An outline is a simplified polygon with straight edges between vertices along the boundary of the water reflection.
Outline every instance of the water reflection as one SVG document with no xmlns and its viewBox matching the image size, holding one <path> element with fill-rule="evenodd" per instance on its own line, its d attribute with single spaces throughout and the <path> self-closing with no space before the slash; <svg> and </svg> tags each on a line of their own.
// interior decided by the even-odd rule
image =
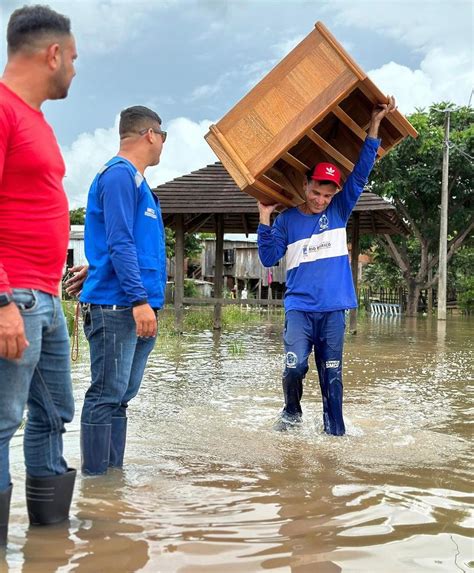
<svg viewBox="0 0 474 573">
<path fill-rule="evenodd" d="M 76 573 L 95 573 L 99 571 L 107 571 L 110 567 L 112 558 L 114 573 L 129 573 L 142 569 L 149 559 L 148 552 L 149 548 L 148 543 L 144 539 L 144 529 L 140 522 L 140 517 L 135 509 L 126 501 L 127 495 L 127 489 L 125 480 L 121 471 L 113 471 L 108 474 L 99 478 L 83 478 L 81 482 L 76 516 L 81 524 L 75 533 L 77 541 L 75 553 L 70 562 L 72 571 Z"/>
<path fill-rule="evenodd" d="M 329 460 L 321 456 L 318 461 L 320 465 L 319 471 L 305 476 L 304 468 L 307 467 L 307 458 L 301 451 L 297 452 L 287 452 L 284 461 L 283 468 L 298 468 L 300 474 L 295 481 L 295 475 L 286 471 L 274 472 L 269 476 L 271 483 L 277 487 L 274 498 L 280 506 L 277 513 L 282 522 L 278 532 L 283 541 L 279 550 L 263 552 L 261 556 L 268 556 L 261 562 L 264 569 L 276 569 L 287 566 L 292 573 L 339 573 L 343 569 L 330 557 L 338 547 L 337 531 L 338 527 L 336 517 L 343 512 L 343 508 L 335 508 L 332 492 L 333 472 L 328 472 L 326 466 Z M 275 553 L 280 553 L 279 558 Z"/>
<path fill-rule="evenodd" d="M 75 543 L 70 533 L 71 522 L 68 520 L 63 523 L 47 527 L 30 526 L 26 531 L 25 542 L 22 549 L 24 560 L 21 571 L 24 573 L 53 573 L 68 563 L 75 550 Z"/>
</svg>

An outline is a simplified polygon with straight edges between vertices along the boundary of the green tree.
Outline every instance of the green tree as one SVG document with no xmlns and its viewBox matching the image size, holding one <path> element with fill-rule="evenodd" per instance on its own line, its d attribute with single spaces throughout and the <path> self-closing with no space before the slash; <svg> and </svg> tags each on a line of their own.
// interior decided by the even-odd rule
<svg viewBox="0 0 474 573">
<path fill-rule="evenodd" d="M 191 234 L 185 233 L 184 244 L 184 256 L 188 258 L 193 258 L 200 254 L 203 248 L 202 240 L 199 233 Z M 166 240 L 166 253 L 168 258 L 173 258 L 175 254 L 175 232 L 171 228 L 167 227 L 165 228 Z"/>
<path fill-rule="evenodd" d="M 400 270 L 386 251 L 377 244 L 376 237 L 370 236 L 372 243 L 369 249 L 365 249 L 366 253 L 371 256 L 372 262 L 363 268 L 362 283 L 370 287 L 375 290 L 382 288 L 387 289 L 396 289 L 403 286 L 403 278 Z"/>
<path fill-rule="evenodd" d="M 391 200 L 411 230 L 412 235 L 408 237 L 384 235 L 377 239 L 399 267 L 407 287 L 408 297 L 407 314 L 416 315 L 420 290 L 434 286 L 438 280 L 438 260 L 442 167 L 442 156 L 444 140 L 444 113 L 439 109 L 445 109 L 449 104 L 432 105 L 429 111 L 419 110 L 408 118 L 420 134 L 417 139 L 408 138 L 389 153 L 376 165 L 370 190 Z M 463 107 L 451 113 L 449 182 L 448 245 L 448 263 L 463 244 L 474 227 L 472 186 L 474 171 L 473 163 L 474 149 L 474 113 L 471 107 Z"/>
<path fill-rule="evenodd" d="M 73 225 L 83 225 L 85 221 L 85 215 L 86 209 L 83 207 L 82 207 L 69 211 L 70 220 L 70 224 Z"/>
<path fill-rule="evenodd" d="M 474 310 L 474 239 L 471 238 L 468 244 L 463 245 L 453 257 L 448 274 L 448 285 L 453 285 L 456 291 L 459 306 L 465 313 L 472 313 Z"/>
</svg>

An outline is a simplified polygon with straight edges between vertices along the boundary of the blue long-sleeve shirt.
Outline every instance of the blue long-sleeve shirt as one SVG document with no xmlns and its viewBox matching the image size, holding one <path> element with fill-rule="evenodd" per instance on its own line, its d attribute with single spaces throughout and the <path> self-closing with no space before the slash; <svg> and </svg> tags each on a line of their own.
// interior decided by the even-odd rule
<svg viewBox="0 0 474 573">
<path fill-rule="evenodd" d="M 364 188 L 374 164 L 380 140 L 367 137 L 362 147 L 358 160 L 341 191 L 334 196 L 330 204 L 321 214 L 304 214 L 297 207 L 286 210 L 277 217 L 272 226 L 260 224 L 258 228 L 258 247 L 260 260 L 265 267 L 274 266 L 286 253 L 286 262 L 287 274 L 286 278 L 285 311 L 294 310 L 325 312 L 353 308 L 357 306 L 347 248 L 346 226 L 351 212 Z"/>
<path fill-rule="evenodd" d="M 89 193 L 86 213 L 85 236 L 85 250 L 89 265 L 88 276 L 84 284 L 80 299 L 83 302 L 129 306 L 135 302 L 146 299 L 152 307 L 159 308 L 163 305 L 166 280 L 166 268 L 165 239 L 160 207 L 157 199 L 152 193 L 145 179 L 129 161 L 116 156 L 106 164 L 93 181 Z"/>
</svg>

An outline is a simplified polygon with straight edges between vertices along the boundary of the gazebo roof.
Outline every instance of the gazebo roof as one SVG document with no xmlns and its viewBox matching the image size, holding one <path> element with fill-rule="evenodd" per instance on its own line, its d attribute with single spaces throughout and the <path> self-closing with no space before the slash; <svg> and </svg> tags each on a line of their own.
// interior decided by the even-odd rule
<svg viewBox="0 0 474 573">
<path fill-rule="evenodd" d="M 253 197 L 241 191 L 221 163 L 217 162 L 158 186 L 154 190 L 159 198 L 164 221 L 166 226 L 174 226 L 174 214 L 184 214 L 185 232 L 215 232 L 214 214 L 224 214 L 224 229 L 226 233 L 255 233 L 257 228 L 259 219 L 257 203 Z M 399 216 L 394 206 L 384 199 L 370 192 L 363 192 L 354 210 L 360 217 L 360 234 L 408 234 L 408 229 Z M 353 218 L 351 215 L 348 227 L 350 233 Z"/>
</svg>

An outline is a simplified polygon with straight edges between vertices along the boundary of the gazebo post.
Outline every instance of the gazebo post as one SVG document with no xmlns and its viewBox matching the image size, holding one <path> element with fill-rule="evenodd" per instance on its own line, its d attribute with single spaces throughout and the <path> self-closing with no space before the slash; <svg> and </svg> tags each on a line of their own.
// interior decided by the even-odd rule
<svg viewBox="0 0 474 573">
<path fill-rule="evenodd" d="M 359 241 L 360 231 L 360 214 L 357 212 L 353 212 L 351 247 L 351 263 L 352 275 L 356 296 L 358 291 L 358 269 L 359 265 L 358 263 L 360 247 Z M 357 309 L 351 309 L 350 313 L 349 330 L 351 334 L 357 334 Z"/>
<path fill-rule="evenodd" d="M 184 287 L 184 218 L 183 214 L 175 214 L 175 263 L 174 278 L 175 282 L 174 299 L 176 326 L 179 332 L 182 332 L 183 320 L 183 309 Z"/>
<path fill-rule="evenodd" d="M 224 214 L 217 214 L 215 218 L 216 228 L 216 248 L 215 257 L 214 280 L 214 299 L 221 299 L 223 292 L 223 272 L 224 230 Z M 222 303 L 216 300 L 214 307 L 214 329 L 217 330 L 221 329 Z"/>
</svg>

